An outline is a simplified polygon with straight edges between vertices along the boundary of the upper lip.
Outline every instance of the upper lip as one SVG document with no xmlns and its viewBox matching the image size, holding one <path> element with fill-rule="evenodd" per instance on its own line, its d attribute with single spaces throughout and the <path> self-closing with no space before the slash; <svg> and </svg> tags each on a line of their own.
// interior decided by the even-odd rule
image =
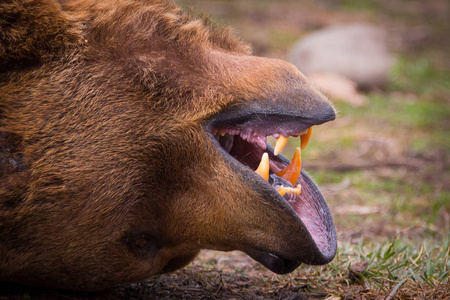
<svg viewBox="0 0 450 300">
<path fill-rule="evenodd" d="M 246 108 L 234 108 L 224 112 L 210 119 L 205 126 L 206 131 L 221 155 L 230 165 L 234 165 L 237 172 L 245 173 L 244 177 L 254 177 L 248 184 L 259 185 L 263 185 L 270 188 L 273 192 L 266 188 L 262 197 L 270 198 L 275 202 L 287 202 L 285 198 L 275 191 L 272 186 L 280 177 L 276 176 L 272 170 L 274 168 L 283 168 L 291 162 L 282 155 L 274 156 L 273 148 L 268 145 L 265 151 L 269 153 L 271 164 L 271 172 L 269 182 L 264 182 L 260 176 L 254 172 L 255 166 L 251 158 L 238 160 L 236 153 L 228 153 L 236 149 L 225 149 L 214 136 L 213 131 L 222 128 L 228 133 L 233 133 L 233 129 L 253 127 L 260 135 L 266 136 L 280 133 L 285 136 L 293 135 L 306 129 L 313 125 L 317 125 L 335 119 L 334 111 L 306 117 L 301 115 L 276 113 L 251 109 Z M 298 181 L 304 185 L 301 197 L 306 201 L 310 200 L 314 202 L 302 207 L 292 207 L 298 219 L 296 226 L 301 227 L 306 236 L 301 236 L 302 242 L 301 251 L 293 256 L 283 253 L 275 253 L 262 249 L 247 251 L 252 257 L 265 265 L 270 269 L 278 273 L 284 273 L 292 271 L 299 263 L 318 264 L 326 264 L 334 258 L 336 251 L 336 235 L 331 216 L 325 201 L 317 188 L 310 178 L 302 171 Z M 243 143 L 242 138 L 232 137 L 236 140 L 230 142 Z M 260 149 L 259 160 L 264 151 L 258 146 L 254 145 L 254 149 Z M 242 168 L 244 160 L 247 168 Z M 316 222 L 323 222 L 326 224 L 320 224 Z M 238 131 L 234 130 L 239 135 Z"/>
</svg>

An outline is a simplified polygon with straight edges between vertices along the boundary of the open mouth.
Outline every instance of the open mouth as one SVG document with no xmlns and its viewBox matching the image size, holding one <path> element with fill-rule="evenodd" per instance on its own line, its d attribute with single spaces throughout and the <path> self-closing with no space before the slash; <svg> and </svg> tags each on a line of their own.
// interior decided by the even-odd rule
<svg viewBox="0 0 450 300">
<path fill-rule="evenodd" d="M 257 131 L 252 130 L 241 132 L 240 128 L 234 128 L 214 129 L 212 133 L 221 146 L 232 156 L 240 162 L 252 169 L 269 183 L 273 188 L 279 192 L 293 208 L 301 192 L 301 184 L 298 183 L 301 170 L 301 150 L 305 149 L 312 134 L 312 127 L 309 128 L 292 136 L 296 137 L 300 136 L 300 147 L 296 148 L 294 155 L 290 163 L 286 165 L 284 160 L 278 157 L 290 138 L 279 133 L 274 133 L 273 136 L 277 140 L 274 149 L 268 147 L 266 140 L 266 136 L 259 135 Z"/>
<path fill-rule="evenodd" d="M 254 176 L 264 180 L 274 190 L 278 192 L 277 197 L 288 203 L 298 217 L 300 226 L 304 227 L 308 233 L 308 237 L 298 237 L 305 240 L 304 247 L 300 252 L 305 253 L 299 257 L 287 259 L 276 253 L 268 253 L 258 254 L 256 259 L 276 273 L 287 273 L 293 271 L 300 263 L 315 264 L 325 264 L 333 259 L 336 251 L 336 239 L 334 225 L 326 203 L 315 184 L 302 170 L 301 153 L 306 147 L 312 135 L 312 126 L 320 124 L 335 118 L 332 116 L 314 119 L 302 119 L 297 116 L 274 114 L 260 114 L 255 113 L 235 118 L 220 117 L 216 120 L 211 121 L 207 128 L 213 142 L 228 162 L 245 166 L 253 171 Z M 291 162 L 280 154 L 290 137 L 300 139 Z M 277 140 L 274 148 L 267 144 L 266 140 L 268 136 L 272 136 Z M 271 193 L 271 198 L 275 194 Z"/>
</svg>

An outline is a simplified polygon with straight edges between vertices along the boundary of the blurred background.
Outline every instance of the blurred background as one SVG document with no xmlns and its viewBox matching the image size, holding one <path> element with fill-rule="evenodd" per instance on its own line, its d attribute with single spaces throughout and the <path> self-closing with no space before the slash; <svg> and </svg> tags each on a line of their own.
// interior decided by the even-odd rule
<svg viewBox="0 0 450 300">
<path fill-rule="evenodd" d="M 320 186 L 334 216 L 339 242 L 339 255 L 332 265 L 322 269 L 301 268 L 290 280 L 305 280 L 306 287 L 321 290 L 316 295 L 360 296 L 365 289 L 368 296 L 386 297 L 398 286 L 394 298 L 422 296 L 435 299 L 450 297 L 448 282 L 450 221 L 450 169 L 450 1 L 446 0 L 291 0 L 271 1 L 267 0 L 225 1 L 178 0 L 183 8 L 206 13 L 216 23 L 233 28 L 236 35 L 252 45 L 255 55 L 284 59 L 293 63 L 333 100 L 339 113 L 336 121 L 314 128 L 311 142 L 303 152 L 303 166 Z M 263 272 L 238 254 L 205 252 L 197 264 L 210 264 L 215 269 L 226 270 L 227 266 L 236 273 L 236 260 L 242 259 L 242 273 Z M 357 286 L 349 274 L 358 262 L 362 268 Z M 282 152 L 289 159 L 299 140 L 290 139 L 291 147 Z"/>
</svg>

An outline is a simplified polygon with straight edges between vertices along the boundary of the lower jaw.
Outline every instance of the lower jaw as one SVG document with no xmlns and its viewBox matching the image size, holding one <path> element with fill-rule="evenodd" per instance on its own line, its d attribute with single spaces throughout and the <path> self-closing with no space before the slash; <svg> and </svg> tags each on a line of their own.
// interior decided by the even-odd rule
<svg viewBox="0 0 450 300">
<path fill-rule="evenodd" d="M 260 262 L 275 273 L 284 274 L 291 272 L 297 268 L 302 262 L 308 264 L 319 265 L 327 263 L 334 257 L 336 249 L 336 239 L 334 225 L 328 208 L 318 189 L 305 173 L 301 172 L 294 185 L 298 185 L 302 186 L 302 190 L 299 195 L 289 194 L 283 197 L 278 193 L 284 200 L 295 212 L 298 218 L 298 227 L 303 227 L 302 234 L 293 240 L 291 246 L 295 244 L 299 245 L 297 249 L 290 249 L 290 255 L 288 252 L 288 257 L 295 257 L 294 260 L 288 259 L 284 256 L 269 250 L 271 249 L 259 250 L 253 249 L 245 252 L 254 259 Z M 282 155 L 274 155 L 274 149 L 269 146 L 264 150 L 257 146 L 241 139 L 236 138 L 230 151 L 225 151 L 223 147 L 218 147 L 224 158 L 236 167 L 235 171 L 240 172 L 244 170 L 242 166 L 248 165 L 248 170 L 243 171 L 251 176 L 260 176 L 254 173 L 257 168 L 263 153 L 267 152 L 270 159 L 270 169 L 269 180 L 266 179 L 267 184 L 271 186 L 273 191 L 277 191 L 274 178 L 280 177 L 274 175 L 285 168 L 291 162 Z M 294 186 L 285 180 L 279 183 L 285 186 Z M 270 193 L 271 197 L 275 197 L 274 193 Z M 286 236 L 287 239 L 292 238 L 292 236 Z M 295 240 L 300 238 L 302 241 Z M 250 175 L 251 172 L 256 175 Z"/>
<path fill-rule="evenodd" d="M 280 274 L 285 274 L 290 273 L 296 269 L 301 263 L 296 261 L 285 259 L 275 254 L 263 251 L 259 251 L 258 256 L 259 257 L 253 258 L 265 266 L 270 270 L 275 273 Z"/>
</svg>

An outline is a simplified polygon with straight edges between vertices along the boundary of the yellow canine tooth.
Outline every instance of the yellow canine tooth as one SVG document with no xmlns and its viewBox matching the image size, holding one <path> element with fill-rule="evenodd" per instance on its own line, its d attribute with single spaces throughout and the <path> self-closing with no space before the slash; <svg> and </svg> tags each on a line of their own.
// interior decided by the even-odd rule
<svg viewBox="0 0 450 300">
<path fill-rule="evenodd" d="M 307 133 L 308 129 L 306 129 L 301 132 L 297 133 L 297 135 L 302 135 Z"/>
<path fill-rule="evenodd" d="M 280 153 L 287 143 L 288 139 L 288 137 L 283 137 L 285 136 L 281 135 L 277 138 L 276 143 L 274 150 L 274 154 L 277 155 Z"/>
<path fill-rule="evenodd" d="M 255 172 L 262 176 L 267 182 L 269 178 L 270 163 L 269 165 L 269 157 L 267 153 L 264 153 L 262 156 L 261 162 Z"/>
<path fill-rule="evenodd" d="M 286 193 L 286 188 L 284 186 L 280 186 L 277 190 L 277 192 L 279 192 L 281 196 L 284 196 Z"/>
<path fill-rule="evenodd" d="M 297 181 L 301 171 L 301 152 L 300 148 L 297 147 L 291 162 L 290 163 L 286 168 L 276 174 L 278 176 L 288 181 L 294 186 Z"/>
<path fill-rule="evenodd" d="M 301 150 L 305 149 L 307 145 L 308 144 L 312 134 L 312 127 L 309 127 L 307 133 L 305 134 L 300 135 L 301 143 Z"/>
</svg>

